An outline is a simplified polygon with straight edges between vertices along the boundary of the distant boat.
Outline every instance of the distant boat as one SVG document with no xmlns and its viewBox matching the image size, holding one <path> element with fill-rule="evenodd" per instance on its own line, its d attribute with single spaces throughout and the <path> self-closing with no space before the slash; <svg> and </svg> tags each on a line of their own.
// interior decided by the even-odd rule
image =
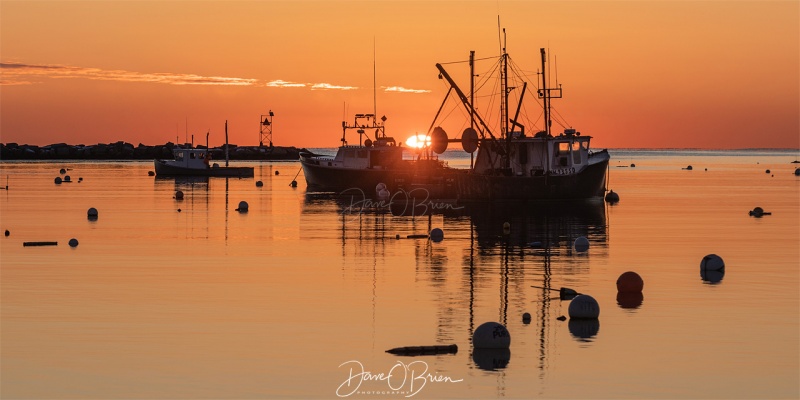
<svg viewBox="0 0 800 400">
<path fill-rule="evenodd" d="M 155 174 L 158 176 L 198 176 L 221 177 L 254 177 L 254 167 L 239 167 L 221 166 L 216 163 L 211 163 L 210 153 L 208 149 L 186 148 L 175 148 L 173 151 L 174 159 L 170 160 L 154 160 Z"/>
<path fill-rule="evenodd" d="M 226 158 L 224 168 L 216 163 L 211 163 L 211 154 L 207 144 L 205 149 L 191 148 L 177 148 L 173 149 L 174 158 L 171 160 L 154 160 L 155 175 L 160 176 L 197 176 L 220 177 L 254 177 L 254 167 L 232 167 L 228 166 L 228 149 L 227 120 L 225 126 L 225 135 L 226 141 L 225 146 Z M 208 132 L 205 139 L 208 145 Z"/>
<path fill-rule="evenodd" d="M 342 122 L 342 144 L 333 157 L 314 154 L 310 152 L 301 151 L 300 160 L 309 191 L 316 192 L 335 192 L 341 194 L 350 194 L 354 191 L 360 191 L 368 197 L 375 197 L 382 188 L 393 194 L 401 192 L 406 196 L 443 198 L 454 195 L 454 184 L 452 178 L 448 182 L 449 168 L 434 156 L 423 155 L 425 149 L 420 149 L 413 158 L 404 158 L 404 152 L 412 153 L 412 149 L 405 148 L 391 137 L 385 135 L 385 116 L 378 121 L 374 114 L 356 114 L 353 125 Z M 359 142 L 356 146 L 348 144 L 347 135 L 348 130 L 356 130 L 359 135 Z M 374 133 L 371 140 L 368 130 Z M 362 140 L 365 134 L 367 139 Z"/>
<path fill-rule="evenodd" d="M 477 149 L 477 156 L 468 173 L 455 174 L 458 196 L 461 201 L 579 199 L 602 197 L 605 190 L 606 173 L 610 157 L 607 150 L 590 151 L 590 136 L 584 136 L 571 127 L 556 135 L 551 132 L 551 98 L 561 98 L 561 87 L 550 88 L 545 76 L 546 66 L 545 49 L 541 48 L 542 65 L 541 84 L 538 94 L 543 101 L 544 129 L 531 136 L 526 135 L 524 126 L 517 121 L 527 85 L 526 81 L 522 86 L 516 114 L 513 118 L 509 115 L 508 95 L 500 96 L 501 114 L 499 135 L 494 134 L 477 112 L 473 105 L 440 64 L 436 65 L 442 77 L 449 83 L 470 115 L 474 115 L 474 127 L 466 128 L 460 139 L 449 139 L 442 127 L 436 127 L 431 134 L 432 146 L 437 153 L 445 152 L 448 142 L 461 142 L 465 151 L 472 153 Z M 499 64 L 501 93 L 521 88 L 508 88 L 508 57 L 504 47 Z M 469 60 L 472 66 L 474 53 Z"/>
</svg>

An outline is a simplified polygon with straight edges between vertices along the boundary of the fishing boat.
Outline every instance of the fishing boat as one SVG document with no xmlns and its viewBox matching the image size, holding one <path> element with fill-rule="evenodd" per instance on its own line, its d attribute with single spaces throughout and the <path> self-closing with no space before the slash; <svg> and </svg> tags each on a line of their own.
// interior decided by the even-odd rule
<svg viewBox="0 0 800 400">
<path fill-rule="evenodd" d="M 551 100 L 562 96 L 562 87 L 549 87 L 546 75 L 547 65 L 545 49 L 540 49 L 542 63 L 541 82 L 537 95 L 542 101 L 544 129 L 529 136 L 519 118 L 528 84 L 518 73 L 519 82 L 509 87 L 509 57 L 504 47 L 498 65 L 500 79 L 500 127 L 491 129 L 477 111 L 475 105 L 462 91 L 441 64 L 435 64 L 441 76 L 450 86 L 447 97 L 454 91 L 471 118 L 470 127 L 464 130 L 460 139 L 450 139 L 442 127 L 438 126 L 431 132 L 432 147 L 439 155 L 446 150 L 448 143 L 460 142 L 465 151 L 472 153 L 478 150 L 467 173 L 453 174 L 460 202 L 495 200 L 544 200 L 583 199 L 600 197 L 604 194 L 607 170 L 610 157 L 607 150 L 594 151 L 590 149 L 591 136 L 583 135 L 572 127 L 565 128 L 563 132 L 555 133 L 551 130 L 552 118 Z M 509 112 L 509 93 L 514 90 L 519 93 L 517 109 L 513 119 Z M 474 69 L 474 52 L 470 53 L 470 70 Z M 476 75 L 471 71 L 471 86 Z"/>
<path fill-rule="evenodd" d="M 356 114 L 353 123 L 342 122 L 342 143 L 334 157 L 321 155 L 305 151 L 300 153 L 300 160 L 309 191 L 314 192 L 333 192 L 339 194 L 353 194 L 358 191 L 368 197 L 379 195 L 381 190 L 385 190 L 397 200 L 408 197 L 421 198 L 442 198 L 454 195 L 454 180 L 448 179 L 449 171 L 446 165 L 424 147 L 417 149 L 406 148 L 392 137 L 386 135 L 385 128 L 386 117 L 376 118 L 375 114 Z M 359 134 L 358 144 L 350 144 L 347 139 L 347 132 L 354 130 Z"/>
<path fill-rule="evenodd" d="M 173 149 L 173 154 L 174 158 L 170 160 L 154 160 L 155 176 L 195 176 L 218 177 L 254 177 L 254 167 L 230 167 L 229 164 L 227 136 L 227 120 L 225 127 L 226 136 L 225 155 L 225 166 L 220 166 L 217 162 L 211 163 L 211 153 L 208 147 L 204 148 L 182 148 L 178 147 Z M 205 139 L 208 144 L 208 132 Z"/>
</svg>

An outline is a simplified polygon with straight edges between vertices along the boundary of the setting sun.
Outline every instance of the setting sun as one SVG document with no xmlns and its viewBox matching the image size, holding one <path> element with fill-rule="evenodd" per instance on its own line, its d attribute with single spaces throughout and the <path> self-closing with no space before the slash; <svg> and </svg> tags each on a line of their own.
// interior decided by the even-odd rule
<svg viewBox="0 0 800 400">
<path fill-rule="evenodd" d="M 424 134 L 419 134 L 409 137 L 404 143 L 410 148 L 419 149 L 424 148 L 430 146 L 431 142 L 430 137 Z"/>
</svg>

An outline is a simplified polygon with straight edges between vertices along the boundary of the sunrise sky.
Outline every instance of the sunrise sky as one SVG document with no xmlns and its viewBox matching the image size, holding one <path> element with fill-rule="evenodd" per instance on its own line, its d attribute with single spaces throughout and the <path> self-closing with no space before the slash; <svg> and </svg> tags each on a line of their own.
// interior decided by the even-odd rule
<svg viewBox="0 0 800 400">
<path fill-rule="evenodd" d="M 274 111 L 274 144 L 303 147 L 338 147 L 342 120 L 352 121 L 353 114 L 373 112 L 373 60 L 376 67 L 377 113 L 387 116 L 387 133 L 402 139 L 428 130 L 448 88 L 437 76 L 436 63 L 464 61 L 473 49 L 477 58 L 496 57 L 500 52 L 497 17 L 507 33 L 507 49 L 515 63 L 534 76 L 540 68 L 539 47 L 548 48 L 565 97 L 553 103 L 566 124 L 594 137 L 594 147 L 625 148 L 800 148 L 800 2 L 796 1 L 418 1 L 204 1 L 13 1 L 1 0 L 0 9 L 0 141 L 44 145 L 53 143 L 88 144 L 122 141 L 152 145 L 180 140 L 193 133 L 200 144 L 210 130 L 212 146 L 224 143 L 224 124 L 227 119 L 231 144 L 258 145 L 260 115 Z M 464 126 L 464 113 L 454 104 L 444 109 L 452 137 Z M 446 66 L 462 88 L 468 90 L 468 71 L 463 63 Z M 490 68 L 491 60 L 479 62 L 475 72 Z M 479 100 L 478 108 L 495 107 L 489 100 Z"/>
</svg>

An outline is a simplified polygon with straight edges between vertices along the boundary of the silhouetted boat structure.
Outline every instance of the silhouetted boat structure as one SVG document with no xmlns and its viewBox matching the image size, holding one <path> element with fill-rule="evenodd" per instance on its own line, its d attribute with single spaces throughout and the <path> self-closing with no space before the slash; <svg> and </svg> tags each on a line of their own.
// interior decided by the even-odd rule
<svg viewBox="0 0 800 400">
<path fill-rule="evenodd" d="M 154 160 L 155 176 L 195 176 L 218 177 L 254 177 L 254 167 L 230 167 L 227 154 L 228 149 L 227 138 L 227 120 L 225 124 L 226 144 L 226 155 L 225 166 L 223 167 L 216 163 L 211 163 L 211 154 L 207 145 L 205 149 L 193 148 L 177 148 L 173 149 L 174 158 L 171 160 Z M 206 137 L 208 143 L 208 133 Z"/>
<path fill-rule="evenodd" d="M 440 154 L 445 151 L 449 142 L 461 142 L 465 151 L 472 153 L 477 150 L 477 156 L 468 173 L 454 174 L 459 201 L 505 200 L 585 199 L 602 196 L 605 190 L 606 171 L 610 157 L 607 150 L 590 151 L 590 136 L 583 136 L 573 128 L 567 128 L 561 133 L 554 135 L 551 131 L 551 100 L 562 96 L 562 87 L 550 88 L 545 73 L 547 69 L 545 49 L 540 49 L 542 62 L 541 83 L 537 96 L 543 100 L 544 129 L 531 136 L 526 136 L 525 127 L 518 121 L 528 83 L 519 72 L 516 77 L 522 85 L 516 112 L 513 118 L 509 114 L 508 94 L 519 87 L 509 87 L 509 56 L 503 48 L 497 67 L 500 73 L 500 121 L 499 134 L 493 133 L 472 102 L 457 85 L 440 63 L 436 65 L 441 77 L 448 82 L 450 88 L 444 102 L 453 90 L 469 114 L 471 127 L 465 129 L 460 139 L 449 139 L 443 128 L 437 127 L 430 132 L 433 151 Z M 470 52 L 470 76 L 474 78 L 474 52 Z"/>
<path fill-rule="evenodd" d="M 342 121 L 342 143 L 334 157 L 324 156 L 306 152 L 300 152 L 300 160 L 309 191 L 316 192 L 354 193 L 359 191 L 369 198 L 377 197 L 376 189 L 381 183 L 389 193 L 403 192 L 409 197 L 429 197 L 440 198 L 452 196 L 455 192 L 452 178 L 447 179 L 450 171 L 443 162 L 434 157 L 420 154 L 412 159 L 404 157 L 405 148 L 385 133 L 385 116 L 378 121 L 375 114 L 356 114 L 353 124 Z M 359 135 L 358 145 L 348 145 L 347 136 L 348 130 L 356 130 Z M 374 132 L 373 138 L 369 138 L 368 130 Z"/>
</svg>

